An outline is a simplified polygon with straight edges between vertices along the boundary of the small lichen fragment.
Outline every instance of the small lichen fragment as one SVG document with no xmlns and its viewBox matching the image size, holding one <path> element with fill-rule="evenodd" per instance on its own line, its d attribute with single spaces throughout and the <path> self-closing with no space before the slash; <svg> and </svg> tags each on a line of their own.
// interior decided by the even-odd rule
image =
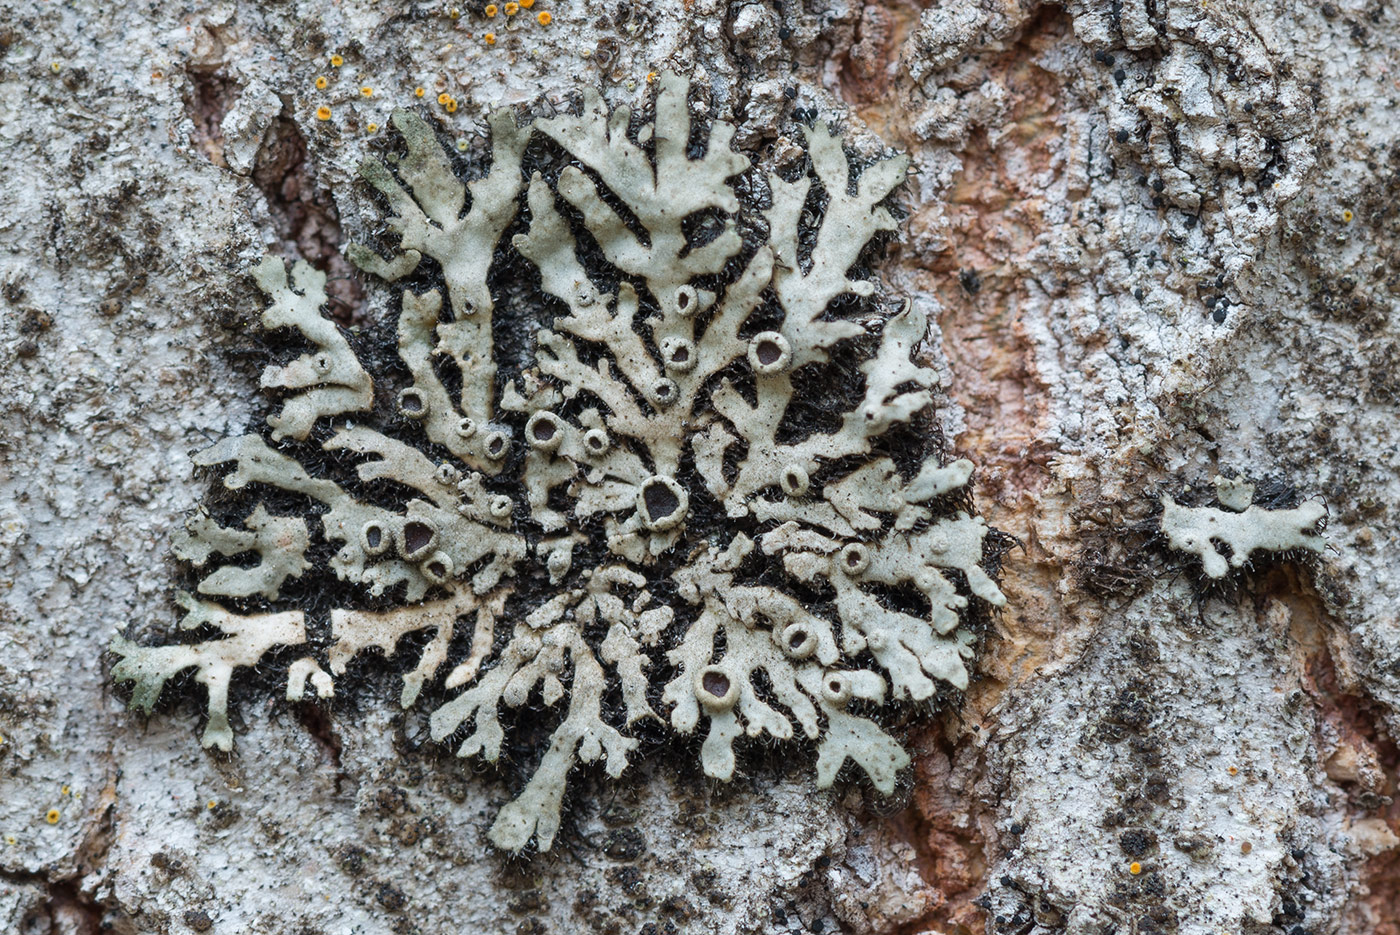
<svg viewBox="0 0 1400 935">
<path fill-rule="evenodd" d="M 206 625 L 224 634 L 223 638 L 195 643 L 153 647 L 141 647 L 119 635 L 109 648 L 121 659 L 112 667 L 113 680 L 134 682 L 131 707 L 150 713 L 168 679 L 187 668 L 196 668 L 196 680 L 208 689 L 208 721 L 201 741 L 204 747 L 214 746 L 226 752 L 232 748 L 233 736 L 228 720 L 228 689 L 234 668 L 254 666 L 272 647 L 299 645 L 307 641 L 303 615 L 300 611 L 239 615 L 181 591 L 177 599 L 186 612 L 179 625 L 185 631 Z"/>
<path fill-rule="evenodd" d="M 399 693 L 404 708 L 429 700 L 431 737 L 494 762 L 508 749 L 504 712 L 529 707 L 550 731 L 530 778 L 494 820 L 489 838 L 505 851 L 552 845 L 573 767 L 596 762 L 616 778 L 639 752 L 645 723 L 685 735 L 704 732 L 699 759 L 709 777 L 732 780 L 747 740 L 813 743 L 818 787 L 830 787 L 848 763 L 888 795 L 910 756 L 878 719 L 893 698 L 922 702 L 969 684 L 979 619 L 1006 602 L 990 571 L 1000 547 L 968 497 L 973 464 L 946 458 L 929 427 L 937 374 L 916 359 L 928 322 L 910 303 L 878 298 L 879 284 L 859 271 L 870 240 L 897 227 L 887 201 L 909 169 L 902 155 L 855 163 L 825 125 L 806 130 L 811 165 L 796 175 L 761 174 L 730 145 L 736 128 L 723 120 L 694 122 L 684 79 L 659 76 L 654 107 L 639 116 L 587 92 L 580 109 L 519 125 L 507 110 L 492 115 L 490 165 L 464 168 L 425 118 L 402 110 L 392 117 L 404 150 L 363 164 L 360 176 L 387 201 L 390 241 L 346 249 L 358 268 L 398 285 L 397 318 L 373 352 L 380 397 L 345 335 L 320 312 L 325 277 L 304 264 L 265 260 L 254 275 L 272 301 L 262 320 L 268 329 L 293 329 L 316 350 L 265 374 L 263 386 L 284 392 L 269 432 L 224 439 L 194 457 L 198 465 L 221 472 L 222 488 L 257 501 L 238 529 L 198 513 L 176 537 L 176 555 L 200 569 L 200 592 L 281 602 L 289 578 L 301 593 L 333 574 L 344 597 L 310 638 L 299 611 L 242 615 L 188 599 L 226 639 L 149 649 L 119 639 L 116 678 L 136 682 L 133 704 L 149 709 L 171 673 L 194 666 L 210 689 L 209 743 L 229 746 L 225 692 L 230 674 L 278 644 L 298 647 L 287 672 L 287 698 L 332 697 L 341 682 L 408 644 L 422 647 Z M 299 500 L 308 504 L 302 517 L 275 516 Z"/>
<path fill-rule="evenodd" d="M 1322 553 L 1326 543 L 1317 530 L 1318 523 L 1326 516 L 1326 507 L 1318 501 L 1307 501 L 1292 509 L 1270 509 L 1249 503 L 1254 487 L 1236 482 L 1219 483 L 1221 503 L 1232 508 L 1227 510 L 1210 507 L 1188 507 L 1177 504 L 1169 495 L 1162 498 L 1161 529 L 1172 549 L 1193 554 L 1200 558 L 1206 576 L 1216 579 L 1224 577 L 1230 569 L 1243 567 L 1255 551 L 1282 552 L 1301 548 Z M 1216 543 L 1228 547 L 1228 558 Z"/>
</svg>

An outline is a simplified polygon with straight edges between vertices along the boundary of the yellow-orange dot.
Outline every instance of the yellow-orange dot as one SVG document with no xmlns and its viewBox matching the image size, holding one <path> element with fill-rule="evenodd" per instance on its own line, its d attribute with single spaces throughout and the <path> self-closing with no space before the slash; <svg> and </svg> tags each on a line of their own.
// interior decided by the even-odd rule
<svg viewBox="0 0 1400 935">
<path fill-rule="evenodd" d="M 650 71 L 646 76 L 647 83 L 653 83 L 658 76 L 658 72 L 654 71 Z"/>
<path fill-rule="evenodd" d="M 448 15 L 450 19 L 455 20 L 459 19 L 461 15 L 460 9 L 453 7 L 448 11 Z"/>
<path fill-rule="evenodd" d="M 62 71 L 62 64 L 57 61 L 53 61 L 50 66 L 52 72 L 56 74 Z"/>
<path fill-rule="evenodd" d="M 1241 844 L 1241 853 L 1246 855 L 1252 852 L 1252 844 L 1246 841 Z"/>
<path fill-rule="evenodd" d="M 359 89 L 362 96 L 368 98 L 373 96 L 373 91 L 372 87 L 368 86 L 363 86 Z"/>
<path fill-rule="evenodd" d="M 496 37 L 494 33 L 489 32 L 482 35 L 483 41 L 488 45 L 494 45 L 496 41 Z"/>
<path fill-rule="evenodd" d="M 70 795 L 70 786 L 64 784 L 61 788 L 61 794 L 65 796 Z"/>
<path fill-rule="evenodd" d="M 1129 872 L 1133 875 L 1139 875 L 1142 870 L 1142 865 L 1138 862 L 1135 861 L 1129 864 Z"/>
<path fill-rule="evenodd" d="M 317 119 L 323 121 L 331 120 L 332 112 L 330 107 L 323 105 L 317 109 L 316 114 Z"/>
<path fill-rule="evenodd" d="M 1354 216 L 1353 212 L 1349 209 L 1345 209 L 1341 215 L 1342 219 L 1345 223 L 1349 223 L 1353 220 Z"/>
<path fill-rule="evenodd" d="M 1232 776 L 1237 775 L 1239 771 L 1237 767 L 1233 766 L 1229 766 L 1227 770 L 1228 774 Z"/>
<path fill-rule="evenodd" d="M 416 87 L 414 92 L 415 97 L 420 98 L 424 97 L 426 92 L 423 87 Z"/>
<path fill-rule="evenodd" d="M 488 4 L 483 11 L 486 17 L 491 18 L 495 17 L 497 15 L 498 9 L 495 4 Z"/>
<path fill-rule="evenodd" d="M 328 79 L 324 76 L 318 76 L 315 80 L 315 87 L 319 90 L 323 90 L 327 88 L 328 84 Z"/>
<path fill-rule="evenodd" d="M 541 26 L 548 26 L 552 21 L 552 15 L 547 11 L 542 11 L 537 14 L 537 20 Z"/>
<path fill-rule="evenodd" d="M 48 824 L 53 825 L 59 821 L 60 817 L 60 813 L 58 809 L 51 809 L 45 814 L 45 819 Z"/>
<path fill-rule="evenodd" d="M 365 128 L 367 133 L 374 134 L 378 129 L 379 128 L 377 123 L 368 123 Z"/>
<path fill-rule="evenodd" d="M 444 108 L 448 113 L 455 113 L 458 106 L 456 99 L 450 99 Z"/>
<path fill-rule="evenodd" d="M 210 799 L 207 803 L 207 808 L 212 809 L 216 807 L 218 803 L 216 799 Z"/>
<path fill-rule="evenodd" d="M 343 57 L 338 54 L 333 54 L 330 58 L 330 64 L 334 67 L 341 67 L 344 63 Z"/>
<path fill-rule="evenodd" d="M 438 94 L 437 100 L 440 105 L 446 105 L 452 100 L 451 96 L 445 92 Z"/>
<path fill-rule="evenodd" d="M 517 3 L 513 2 L 509 2 L 504 5 L 504 13 L 508 16 L 514 16 L 518 11 L 519 7 Z"/>
<path fill-rule="evenodd" d="M 530 9 L 534 4 L 535 0 L 519 0 L 519 4 L 521 8 L 526 9 Z"/>
</svg>

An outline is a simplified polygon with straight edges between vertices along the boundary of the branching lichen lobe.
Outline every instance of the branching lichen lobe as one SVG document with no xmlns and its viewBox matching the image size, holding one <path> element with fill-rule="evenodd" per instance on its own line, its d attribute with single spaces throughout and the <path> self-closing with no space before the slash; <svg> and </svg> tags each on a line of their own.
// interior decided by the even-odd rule
<svg viewBox="0 0 1400 935">
<path fill-rule="evenodd" d="M 1161 530 L 1169 548 L 1198 556 L 1207 578 L 1222 579 L 1229 570 L 1244 567 L 1255 552 L 1324 551 L 1324 541 L 1317 528 L 1327 515 L 1326 507 L 1317 500 L 1305 501 L 1290 509 L 1271 508 L 1253 503 L 1255 487 L 1241 480 L 1217 476 L 1214 481 L 1220 508 L 1183 506 L 1167 495 L 1162 498 Z"/>
<path fill-rule="evenodd" d="M 884 202 L 906 174 L 904 157 L 880 159 L 854 175 L 840 140 L 820 125 L 806 132 L 811 166 L 800 177 L 755 179 L 748 159 L 730 148 L 733 125 L 692 123 L 684 80 L 661 76 L 653 112 L 639 117 L 586 94 L 581 109 L 519 126 L 506 110 L 491 117 L 492 161 L 486 174 L 464 185 L 428 124 L 403 110 L 392 118 L 405 148 L 399 157 L 366 162 L 361 175 L 385 198 L 399 247 L 390 258 L 357 244 L 346 252 L 364 270 L 403 287 L 395 336 L 405 378 L 390 413 L 375 411 L 373 378 L 336 327 L 319 314 L 325 278 L 302 263 L 263 262 L 255 279 L 272 300 L 264 326 L 299 331 L 313 350 L 263 376 L 263 387 L 286 392 L 269 434 L 226 439 L 196 456 L 197 464 L 226 468 L 225 488 L 291 492 L 319 504 L 315 516 L 275 516 L 258 496 L 239 529 L 200 514 L 177 539 L 177 555 L 203 568 L 217 555 L 234 562 L 202 576 L 199 593 L 236 600 L 257 594 L 276 603 L 286 581 L 329 570 L 373 604 L 332 609 L 327 639 L 309 635 L 302 611 L 243 615 L 188 596 L 182 601 L 230 637 L 187 646 L 147 648 L 119 639 L 116 678 L 137 682 L 134 703 L 150 708 L 169 676 L 193 665 L 210 689 L 210 743 L 229 748 L 225 688 L 233 667 L 254 665 L 273 644 L 305 647 L 289 672 L 288 697 L 302 698 L 308 680 L 326 698 L 353 658 L 372 646 L 391 656 L 410 633 L 432 634 L 403 683 L 402 706 L 413 706 L 429 683 L 452 695 L 430 714 L 432 738 L 457 742 L 459 755 L 499 759 L 506 736 L 501 713 L 533 703 L 563 711 L 531 780 L 492 825 L 491 840 L 506 851 L 553 843 L 571 767 L 599 760 L 614 778 L 627 768 L 640 722 L 662 722 L 681 735 L 705 728 L 701 765 L 715 779 L 733 778 L 739 737 L 815 742 L 818 786 L 829 786 L 849 760 L 886 794 L 910 757 L 869 714 L 891 699 L 930 700 L 940 684 L 966 688 L 977 612 L 1006 602 L 991 575 L 998 539 L 968 508 L 969 461 L 945 462 L 919 422 L 932 404 L 936 373 L 913 360 L 928 323 L 906 303 L 894 311 L 875 299 L 876 283 L 852 275 L 872 238 L 896 226 Z M 493 272 L 504 262 L 539 271 L 538 327 L 525 365 L 501 356 L 496 332 L 516 310 L 493 293 Z M 287 440 L 348 456 L 356 480 L 315 477 Z M 534 164 L 524 155 L 532 139 L 567 155 L 563 168 Z M 743 175 L 768 189 L 767 208 L 740 199 L 735 180 Z M 334 549 L 324 569 L 306 560 L 312 540 Z M 386 484 L 412 493 L 388 506 L 370 501 Z M 452 660 L 453 632 L 471 626 L 466 656 Z M 816 387 L 826 400 L 796 399 L 797 387 Z M 825 411 L 821 422 L 792 417 L 813 407 Z M 824 208 L 804 210 L 818 188 Z"/>
</svg>

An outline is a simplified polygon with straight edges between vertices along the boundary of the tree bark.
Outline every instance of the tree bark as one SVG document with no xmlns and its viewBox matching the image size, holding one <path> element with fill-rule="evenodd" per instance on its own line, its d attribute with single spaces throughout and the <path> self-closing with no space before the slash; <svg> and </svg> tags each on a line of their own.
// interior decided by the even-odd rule
<svg viewBox="0 0 1400 935">
<path fill-rule="evenodd" d="M 1383 3 L 1270 4 L 1257 0 L 907 4 L 630 3 L 612 8 L 543 0 L 515 16 L 382 2 L 137 5 L 0 2 L 0 927 L 14 932 L 613 932 L 1395 933 L 1400 641 L 1396 506 L 1400 501 L 1400 298 L 1400 19 Z M 739 148 L 780 160 L 812 117 L 843 125 L 859 155 L 907 151 L 917 172 L 897 198 L 906 216 L 882 263 L 883 275 L 934 321 L 925 353 L 943 377 L 937 417 L 955 455 L 972 459 L 978 511 L 1022 543 L 1001 569 L 1007 599 L 959 705 L 916 718 L 906 738 L 915 759 L 892 800 L 857 782 L 814 794 L 807 767 L 750 755 L 731 784 L 710 783 L 692 766 L 643 761 L 621 782 L 577 772 L 564 830 L 551 853 L 522 861 L 492 851 L 484 832 L 507 793 L 502 776 L 473 770 L 427 740 L 425 719 L 400 712 L 393 678 L 352 706 L 297 706 L 234 693 L 240 740 L 232 756 L 199 748 L 203 694 L 170 690 L 162 715 L 130 715 L 108 677 L 106 647 L 116 629 L 173 630 L 171 534 L 208 491 L 188 455 L 261 419 L 259 295 L 247 274 L 266 251 L 306 260 L 330 274 L 333 316 L 366 326 L 389 314 L 387 293 L 356 278 L 341 251 L 384 224 L 355 171 L 417 86 L 460 102 L 449 124 L 473 147 L 484 113 L 505 103 L 546 110 L 589 85 L 616 103 L 645 99 L 648 73 L 672 69 L 705 88 L 712 113 L 740 125 Z M 1326 503 L 1326 551 L 1262 551 L 1217 579 L 1160 533 L 1161 500 L 1213 506 L 1216 476 L 1244 478 L 1267 509 Z"/>
</svg>

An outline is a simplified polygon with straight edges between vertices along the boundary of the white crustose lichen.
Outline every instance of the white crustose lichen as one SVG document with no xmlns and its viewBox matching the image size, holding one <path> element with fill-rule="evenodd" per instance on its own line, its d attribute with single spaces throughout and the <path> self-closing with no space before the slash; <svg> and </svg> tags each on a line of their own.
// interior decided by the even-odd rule
<svg viewBox="0 0 1400 935">
<path fill-rule="evenodd" d="M 666 74 L 645 116 L 586 95 L 580 110 L 520 126 L 508 111 L 492 116 L 490 170 L 464 183 L 432 129 L 412 112 L 393 115 L 401 151 L 365 163 L 361 176 L 384 197 L 396 242 L 392 257 L 358 244 L 347 253 L 361 269 L 401 286 L 395 339 L 401 370 L 371 376 L 344 333 L 323 315 L 325 276 L 304 264 L 265 259 L 254 277 L 271 301 L 262 322 L 306 352 L 262 377 L 282 400 L 267 433 L 226 439 L 195 456 L 247 497 L 229 526 L 202 510 L 176 538 L 176 555 L 200 570 L 184 624 L 223 636 L 158 648 L 117 639 L 115 678 L 136 683 L 133 705 L 150 710 L 170 676 L 191 667 L 210 693 L 205 744 L 230 749 L 226 691 L 232 670 L 289 646 L 288 698 L 331 697 L 354 657 L 373 647 L 390 657 L 410 634 L 425 647 L 401 686 L 404 707 L 432 697 L 431 736 L 456 742 L 460 755 L 499 759 L 513 708 L 557 723 L 532 778 L 496 819 L 489 837 L 507 851 L 552 844 L 571 767 L 600 759 L 613 777 L 628 767 L 641 721 L 656 721 L 683 735 L 706 730 L 700 758 L 708 776 L 732 779 L 738 738 L 807 739 L 816 745 L 818 786 L 829 786 L 849 760 L 886 794 L 910 757 L 874 718 L 889 699 L 930 700 L 940 684 L 966 688 L 977 616 L 1006 601 L 988 570 L 999 548 L 989 526 L 970 512 L 970 462 L 943 463 L 928 418 L 936 372 L 914 360 L 928 323 L 907 303 L 891 309 L 860 271 L 867 245 L 897 224 L 883 203 L 907 174 L 905 157 L 884 158 L 855 171 L 840 141 L 821 124 L 805 133 L 811 162 L 792 174 L 760 174 L 732 147 L 729 123 L 692 124 L 685 81 Z M 329 571 L 337 605 L 313 628 L 305 609 L 283 609 L 286 583 Z"/>
</svg>

